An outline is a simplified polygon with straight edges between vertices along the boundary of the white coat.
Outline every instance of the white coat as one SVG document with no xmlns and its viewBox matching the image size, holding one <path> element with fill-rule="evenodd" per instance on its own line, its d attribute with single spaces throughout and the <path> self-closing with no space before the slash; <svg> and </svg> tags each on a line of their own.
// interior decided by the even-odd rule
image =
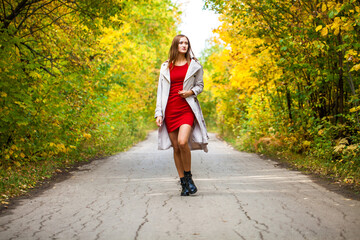
<svg viewBox="0 0 360 240">
<path fill-rule="evenodd" d="M 189 140 L 189 145 L 191 150 L 196 150 L 201 149 L 208 153 L 207 145 L 209 137 L 208 136 L 205 122 L 197 96 L 198 94 L 202 92 L 204 84 L 203 81 L 203 69 L 198 60 L 192 59 L 185 77 L 183 85 L 183 90 L 192 90 L 195 94 L 185 98 L 192 110 L 195 116 L 194 124 Z M 164 119 L 166 118 L 165 111 L 168 99 L 170 88 L 170 71 L 168 67 L 168 62 L 166 61 L 161 65 L 157 94 L 157 100 L 155 112 L 155 119 L 159 116 L 163 116 L 163 123 L 158 131 L 158 150 L 164 150 L 170 148 L 172 145 L 167 130 Z"/>
</svg>

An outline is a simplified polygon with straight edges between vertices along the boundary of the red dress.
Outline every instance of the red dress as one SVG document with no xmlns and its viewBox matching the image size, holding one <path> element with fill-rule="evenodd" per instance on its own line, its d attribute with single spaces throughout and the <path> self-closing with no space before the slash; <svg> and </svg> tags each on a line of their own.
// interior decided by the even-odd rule
<svg viewBox="0 0 360 240">
<path fill-rule="evenodd" d="M 194 120 L 194 115 L 190 107 L 185 99 L 181 97 L 178 93 L 179 91 L 183 90 L 183 84 L 188 68 L 188 63 L 182 66 L 174 66 L 170 71 L 170 75 L 171 83 L 169 95 L 167 104 L 165 112 L 165 121 L 168 132 L 171 132 L 179 128 L 181 125 L 186 124 L 193 126 Z"/>
</svg>

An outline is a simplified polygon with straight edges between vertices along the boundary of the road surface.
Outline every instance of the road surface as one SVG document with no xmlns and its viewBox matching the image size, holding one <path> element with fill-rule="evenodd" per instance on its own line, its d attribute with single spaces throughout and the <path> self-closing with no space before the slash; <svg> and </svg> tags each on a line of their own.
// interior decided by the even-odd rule
<svg viewBox="0 0 360 240">
<path fill-rule="evenodd" d="M 192 165 L 193 178 L 199 189 L 195 195 L 187 197 L 180 197 L 180 187 L 172 157 L 172 150 L 157 151 L 157 132 L 151 132 L 146 141 L 141 142 L 126 152 L 92 162 L 71 173 L 71 177 L 54 185 L 35 197 L 21 200 L 14 209 L 5 210 L 0 216 L 0 239 L 166 239 L 214 239 L 218 240 L 229 239 L 287 239 L 360 239 L 360 203 L 328 190 L 312 181 L 309 177 L 298 172 L 276 167 L 276 163 L 270 160 L 262 159 L 256 155 L 233 150 L 230 146 L 210 134 L 209 152 L 196 151 L 192 152 Z"/>
</svg>

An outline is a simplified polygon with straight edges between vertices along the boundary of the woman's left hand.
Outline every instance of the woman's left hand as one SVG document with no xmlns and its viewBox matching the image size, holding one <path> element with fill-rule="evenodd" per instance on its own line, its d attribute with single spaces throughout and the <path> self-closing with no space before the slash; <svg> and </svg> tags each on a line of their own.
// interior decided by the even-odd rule
<svg viewBox="0 0 360 240">
<path fill-rule="evenodd" d="M 189 91 L 183 90 L 179 91 L 178 93 L 182 98 L 186 98 L 194 94 L 192 90 L 187 90 Z"/>
</svg>

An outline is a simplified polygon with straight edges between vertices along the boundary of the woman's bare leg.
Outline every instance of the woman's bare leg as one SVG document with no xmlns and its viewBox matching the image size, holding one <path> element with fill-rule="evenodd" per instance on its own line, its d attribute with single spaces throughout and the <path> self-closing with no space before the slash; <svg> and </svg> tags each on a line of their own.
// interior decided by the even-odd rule
<svg viewBox="0 0 360 240">
<path fill-rule="evenodd" d="M 183 170 L 187 171 L 187 172 L 191 170 L 191 152 L 188 143 L 192 128 L 191 126 L 187 124 L 182 124 L 179 129 L 178 134 L 177 140 L 180 151 L 181 159 L 183 167 Z"/>
<path fill-rule="evenodd" d="M 178 137 L 179 129 L 169 133 L 169 135 L 173 148 L 174 160 L 176 168 L 177 168 L 178 174 L 180 178 L 184 177 L 184 169 L 183 162 L 181 158 L 181 155 L 179 146 L 178 141 Z"/>
</svg>

